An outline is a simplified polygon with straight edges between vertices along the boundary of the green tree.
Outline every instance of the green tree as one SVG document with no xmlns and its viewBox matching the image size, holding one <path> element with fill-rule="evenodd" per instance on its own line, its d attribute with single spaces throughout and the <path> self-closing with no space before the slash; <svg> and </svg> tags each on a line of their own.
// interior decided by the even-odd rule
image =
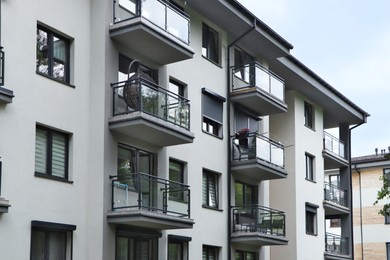
<svg viewBox="0 0 390 260">
<path fill-rule="evenodd" d="M 382 188 L 378 191 L 376 200 L 374 203 L 374 205 L 376 205 L 380 202 L 378 201 L 386 200 L 390 199 L 390 174 L 384 174 L 384 175 L 380 177 L 380 178 L 383 183 L 383 184 Z M 385 203 L 382 208 L 378 213 L 384 216 L 390 216 L 390 203 Z"/>
</svg>

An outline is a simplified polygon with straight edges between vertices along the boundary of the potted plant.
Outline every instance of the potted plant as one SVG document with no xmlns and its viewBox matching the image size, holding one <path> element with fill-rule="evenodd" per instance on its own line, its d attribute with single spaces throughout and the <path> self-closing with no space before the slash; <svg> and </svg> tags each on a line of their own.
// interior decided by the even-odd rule
<svg viewBox="0 0 390 260">
<path fill-rule="evenodd" d="M 249 133 L 250 133 L 251 130 L 248 128 L 243 128 L 239 130 L 236 134 L 236 139 L 240 140 L 239 141 L 240 146 L 248 147 L 248 138 L 247 138 Z"/>
</svg>

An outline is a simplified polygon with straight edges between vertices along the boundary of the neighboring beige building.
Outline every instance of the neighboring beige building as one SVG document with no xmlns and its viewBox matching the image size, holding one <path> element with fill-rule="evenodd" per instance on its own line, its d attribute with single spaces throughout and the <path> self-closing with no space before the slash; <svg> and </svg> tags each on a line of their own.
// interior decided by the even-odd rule
<svg viewBox="0 0 390 260">
<path fill-rule="evenodd" d="M 354 248 L 356 260 L 366 259 L 367 260 L 379 260 L 390 259 L 390 217 L 384 217 L 378 213 L 384 203 L 389 203 L 390 200 L 379 201 L 378 205 L 373 205 L 376 199 L 377 193 L 383 184 L 380 178 L 386 174 L 390 174 L 390 159 L 384 157 L 389 151 L 382 150 L 372 155 L 363 156 L 352 158 L 352 165 L 353 203 Z"/>
<path fill-rule="evenodd" d="M 0 117 L 0 258 L 6 260 L 200 260 L 284 260 L 353 259 L 352 208 L 350 164 L 351 130 L 365 122 L 370 115 L 290 54 L 292 45 L 235 0 L 0 0 L 0 46 Z M 324 172 L 329 169 L 338 169 L 340 178 L 327 184 Z M 325 224 L 337 219 L 338 232 L 332 234 Z M 326 132 L 337 128 L 337 138 Z"/>
</svg>

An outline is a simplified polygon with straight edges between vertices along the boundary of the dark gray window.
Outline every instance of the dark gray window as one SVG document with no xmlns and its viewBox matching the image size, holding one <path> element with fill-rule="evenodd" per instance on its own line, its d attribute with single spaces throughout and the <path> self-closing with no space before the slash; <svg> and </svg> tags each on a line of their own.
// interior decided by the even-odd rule
<svg viewBox="0 0 390 260">
<path fill-rule="evenodd" d="M 219 62 L 219 37 L 218 32 L 214 30 L 207 25 L 203 23 L 202 30 L 202 55 L 208 59 L 218 64 Z"/>
<path fill-rule="evenodd" d="M 65 37 L 42 26 L 38 24 L 37 28 L 36 65 L 36 69 L 37 73 L 44 75 L 62 82 L 69 83 L 70 77 L 69 73 L 70 67 L 69 63 L 70 57 L 70 40 Z"/>
<path fill-rule="evenodd" d="M 123 229 L 118 229 L 116 236 L 116 255 L 115 259 L 118 260 L 156 260 L 158 259 L 158 239 L 161 235 L 160 233 L 149 231 L 139 231 Z"/>
<path fill-rule="evenodd" d="M 202 260 L 218 260 L 218 253 L 219 249 L 218 247 L 210 246 L 203 245 L 202 254 Z"/>
<path fill-rule="evenodd" d="M 214 208 L 218 208 L 218 176 L 217 174 L 207 170 L 203 170 L 203 181 L 202 186 L 203 202 L 203 206 Z"/>
<path fill-rule="evenodd" d="M 173 235 L 168 235 L 168 260 L 188 260 L 189 258 L 188 242 L 192 240 L 190 237 L 186 237 Z"/>
<path fill-rule="evenodd" d="M 314 129 L 314 109 L 313 105 L 305 101 L 304 104 L 304 122 L 305 126 L 306 126 L 310 128 Z"/>
<path fill-rule="evenodd" d="M 223 104 L 226 99 L 219 95 L 203 87 L 202 91 L 203 95 L 202 96 L 202 105 L 203 115 L 202 130 L 208 133 L 222 138 L 223 114 Z"/>
<path fill-rule="evenodd" d="M 314 159 L 315 157 L 311 155 L 306 153 L 305 155 L 306 171 L 306 179 L 311 181 L 315 181 L 314 164 Z"/>
<path fill-rule="evenodd" d="M 310 203 L 306 203 L 306 212 L 305 216 L 306 224 L 306 234 L 313 235 L 317 235 L 317 210 L 318 206 Z"/>
<path fill-rule="evenodd" d="M 251 252 L 247 251 L 237 250 L 235 253 L 235 260 L 255 260 L 256 254 L 255 252 Z"/>
<path fill-rule="evenodd" d="M 68 143 L 69 137 L 67 134 L 51 129 L 40 126 L 36 126 L 35 154 L 35 175 L 41 177 L 49 177 L 55 179 L 64 180 L 68 180 Z"/>
<path fill-rule="evenodd" d="M 253 205 L 256 205 L 258 201 L 257 198 L 257 186 L 243 183 L 239 181 L 235 182 L 235 205 L 239 207 L 249 207 Z"/>
<path fill-rule="evenodd" d="M 182 185 L 179 185 L 184 183 L 184 173 L 185 165 L 183 162 L 172 159 L 170 159 L 169 162 L 169 180 L 174 182 L 170 184 L 170 188 L 169 199 L 172 200 L 179 201 L 183 201 L 185 200 L 184 193 L 182 189 Z"/>
</svg>

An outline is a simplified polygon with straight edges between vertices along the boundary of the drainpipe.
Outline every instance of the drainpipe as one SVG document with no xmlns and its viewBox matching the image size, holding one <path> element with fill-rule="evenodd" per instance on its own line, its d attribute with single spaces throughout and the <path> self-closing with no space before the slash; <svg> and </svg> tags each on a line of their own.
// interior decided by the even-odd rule
<svg viewBox="0 0 390 260">
<path fill-rule="evenodd" d="M 351 154 L 351 138 L 352 130 L 367 122 L 367 114 L 364 114 L 363 117 L 363 121 L 360 123 L 350 128 L 349 127 L 348 142 L 349 164 L 349 170 L 350 178 L 351 178 L 349 183 L 350 187 L 349 186 L 352 195 L 352 173 Z M 352 197 L 351 195 L 350 206 L 349 204 L 351 211 L 350 216 L 351 222 L 350 220 L 351 230 L 351 236 L 350 241 L 351 239 L 352 253 L 352 259 L 354 259 L 354 251 L 353 226 L 353 210 Z M 363 249 L 363 243 L 362 245 L 362 251 Z"/>
<path fill-rule="evenodd" d="M 362 197 L 361 180 L 361 173 L 357 166 L 357 164 L 354 164 L 354 168 L 357 173 L 358 173 L 359 179 L 359 194 L 360 202 L 359 200 L 360 206 L 360 227 L 361 245 L 361 259 L 364 260 L 364 256 L 363 239 L 363 232 L 362 209 Z"/>
<path fill-rule="evenodd" d="M 230 172 L 231 166 L 231 126 L 230 118 L 231 114 L 230 107 L 231 107 L 230 100 L 230 91 L 232 82 L 231 81 L 231 76 L 230 53 L 230 49 L 238 42 L 248 34 L 256 28 L 256 20 L 254 17 L 252 27 L 245 32 L 228 45 L 227 50 L 227 80 L 228 84 L 227 93 L 227 102 L 228 110 L 227 108 L 228 138 L 228 147 L 227 151 L 228 165 L 228 179 L 227 183 L 228 189 L 228 242 L 228 260 L 232 260 L 231 247 L 231 242 L 232 222 L 231 201 L 231 191 L 232 177 Z"/>
</svg>

